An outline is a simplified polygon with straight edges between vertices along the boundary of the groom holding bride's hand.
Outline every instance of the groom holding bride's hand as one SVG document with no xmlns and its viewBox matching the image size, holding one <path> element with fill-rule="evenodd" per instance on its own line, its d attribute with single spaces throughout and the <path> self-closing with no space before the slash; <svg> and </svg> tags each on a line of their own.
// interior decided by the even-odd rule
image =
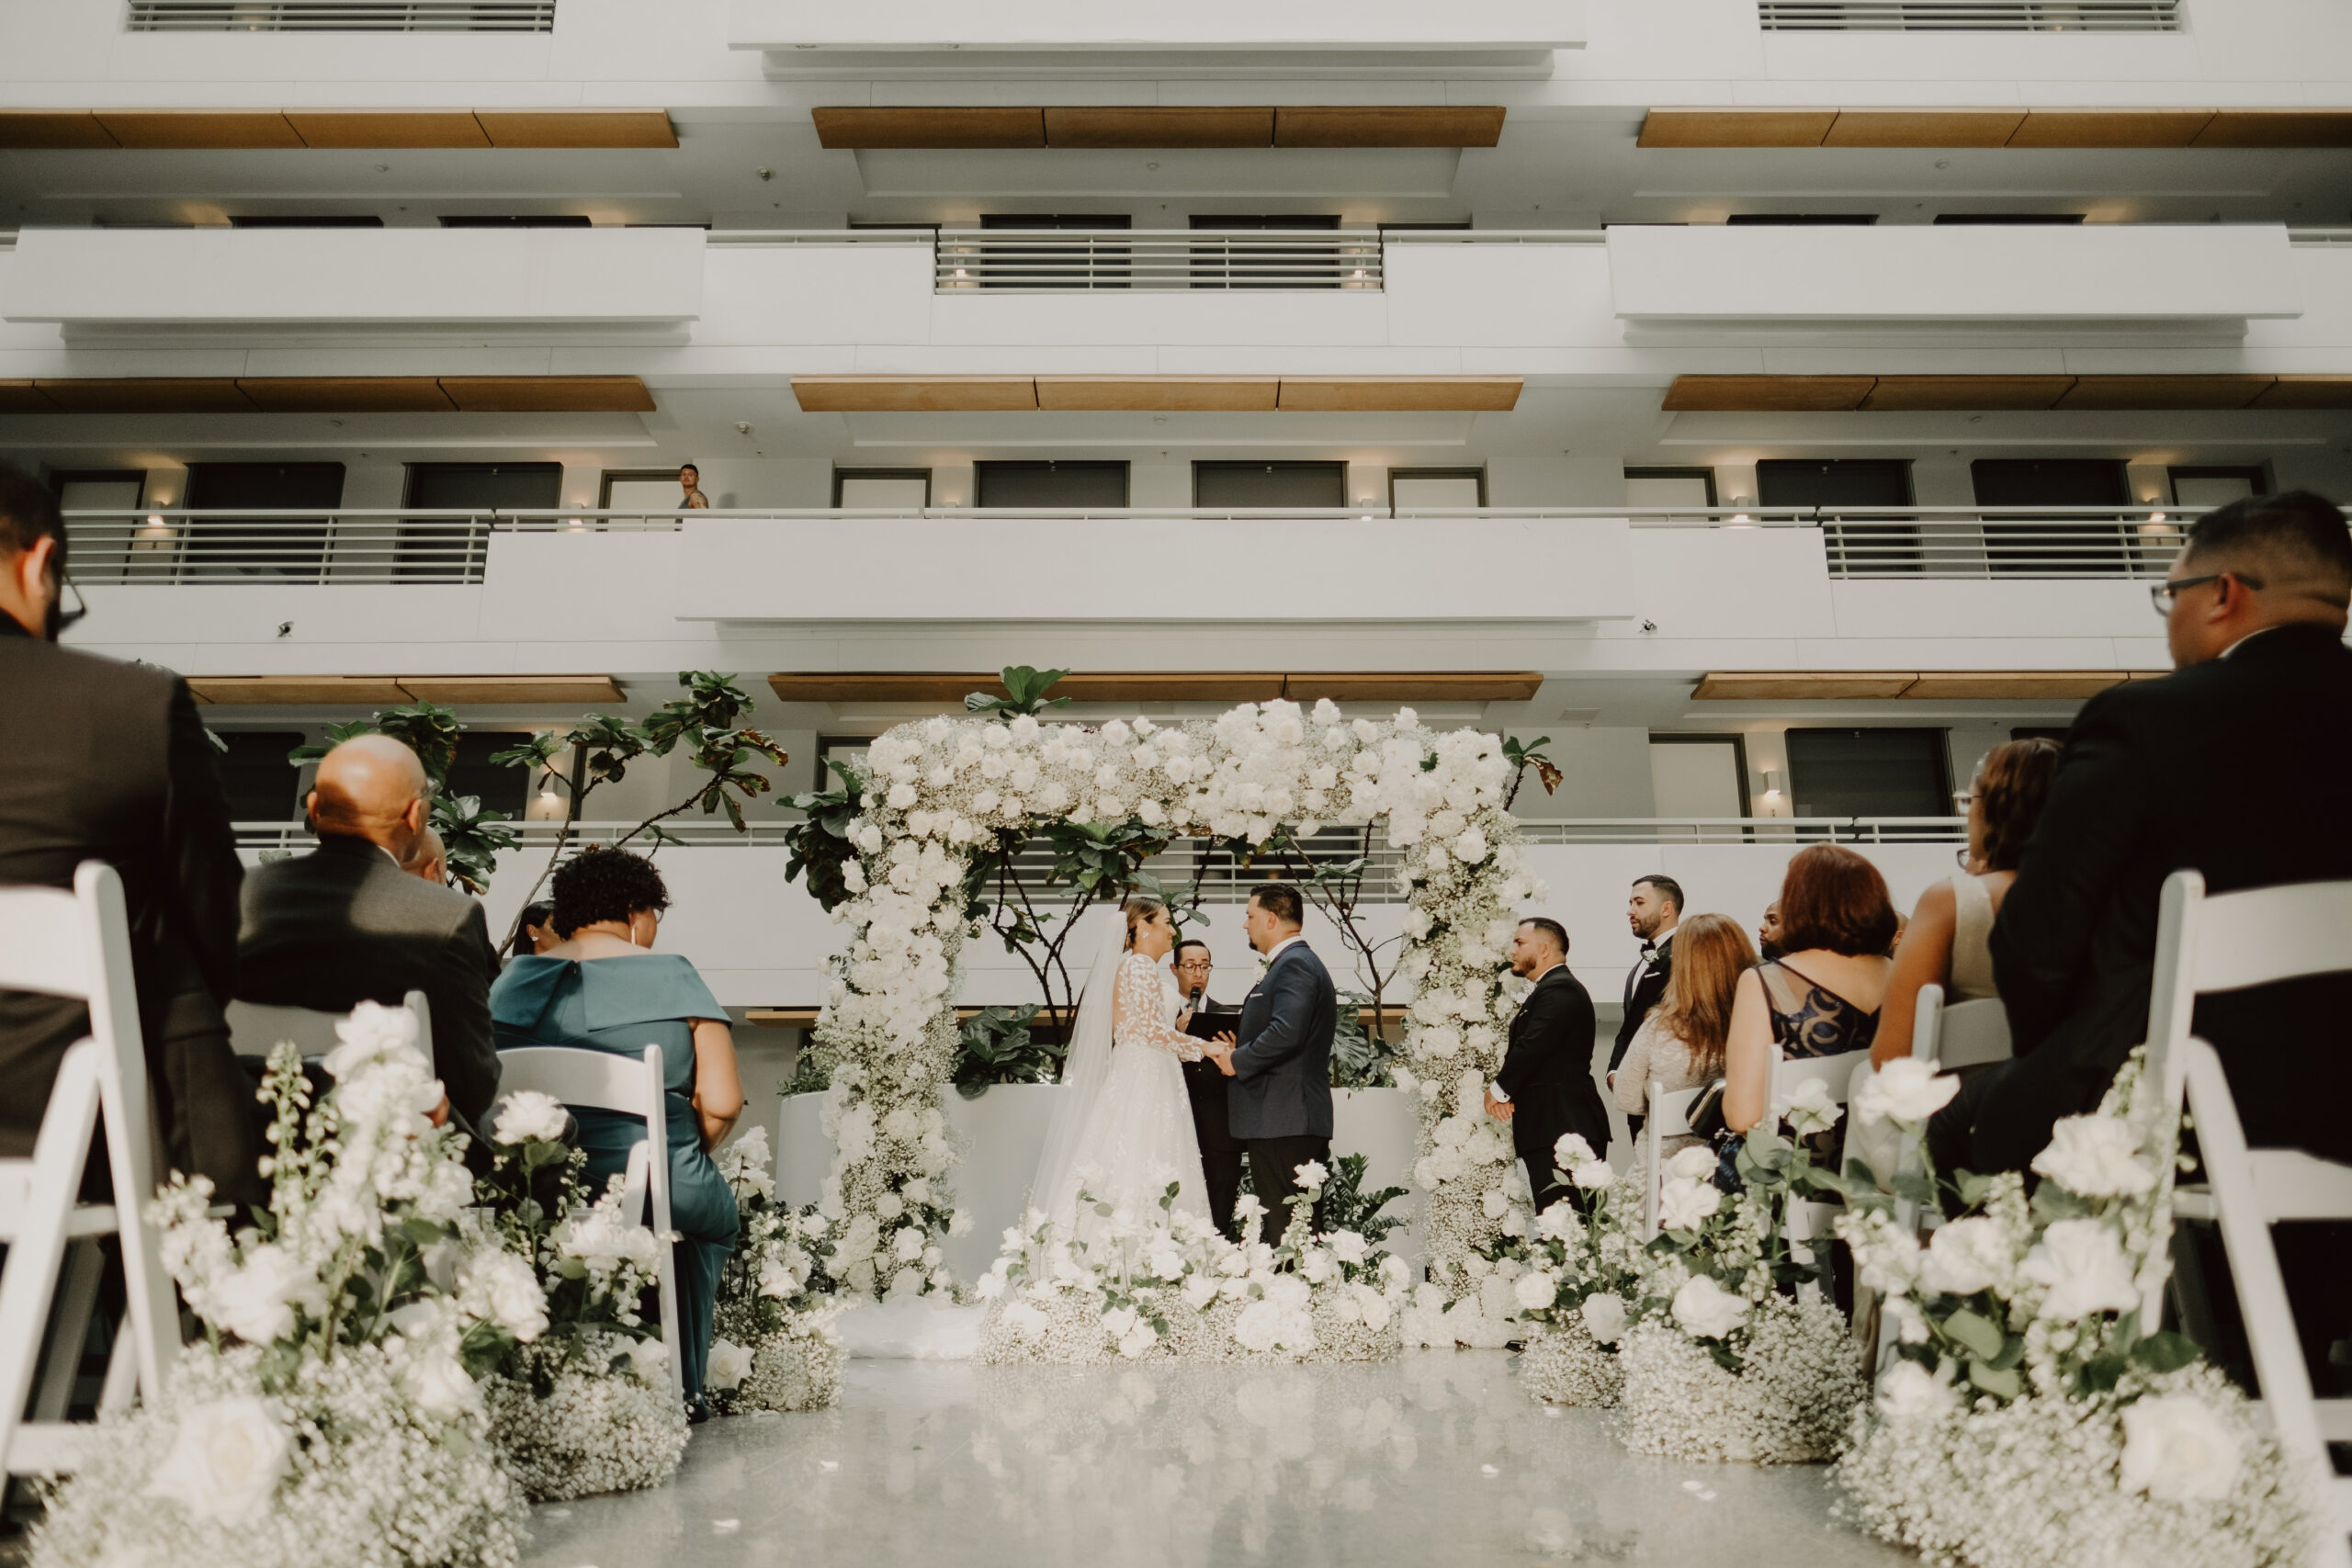
<svg viewBox="0 0 2352 1568">
<path fill-rule="evenodd" d="M 1268 1245 L 1277 1244 L 1292 1215 L 1286 1201 L 1299 1192 L 1295 1167 L 1311 1160 L 1329 1166 L 1333 1122 L 1328 1067 L 1337 1019 L 1337 996 L 1329 972 L 1302 939 L 1305 901 L 1295 886 L 1270 882 L 1253 891 L 1245 913 L 1245 929 L 1253 948 L 1265 956 L 1266 971 L 1244 1001 L 1238 1031 L 1220 1035 L 1205 1051 L 1227 1077 L 1229 1129 L 1247 1152 L 1255 1192 L 1265 1206 L 1261 1235 Z M 1320 1204 L 1314 1218 L 1320 1229 Z"/>
</svg>

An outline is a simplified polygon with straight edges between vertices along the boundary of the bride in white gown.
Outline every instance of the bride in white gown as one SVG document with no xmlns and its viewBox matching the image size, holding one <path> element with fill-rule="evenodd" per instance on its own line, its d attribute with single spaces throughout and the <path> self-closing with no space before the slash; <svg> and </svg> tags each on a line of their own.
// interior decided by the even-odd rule
<svg viewBox="0 0 2352 1568">
<path fill-rule="evenodd" d="M 1168 907 L 1157 898 L 1138 895 L 1108 914 L 1102 947 L 1081 998 L 1062 1078 L 1067 1092 L 1049 1127 L 1031 1190 L 1030 1207 L 1046 1213 L 1068 1235 L 1074 1228 L 1080 1186 L 1095 1201 L 1142 1223 L 1155 1218 L 1170 1182 L 1178 1184 L 1171 1208 L 1205 1215 L 1204 1178 L 1181 1063 L 1201 1059 L 1201 1043 L 1182 1032 L 1191 1016 L 1162 962 L 1176 940 Z"/>
</svg>

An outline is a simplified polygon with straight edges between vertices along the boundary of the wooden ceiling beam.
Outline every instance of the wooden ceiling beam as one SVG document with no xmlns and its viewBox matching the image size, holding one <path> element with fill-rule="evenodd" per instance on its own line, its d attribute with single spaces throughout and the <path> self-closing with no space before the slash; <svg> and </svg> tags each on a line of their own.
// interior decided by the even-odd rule
<svg viewBox="0 0 2352 1568">
<path fill-rule="evenodd" d="M 465 675 L 399 676 L 396 682 L 415 700 L 451 705 L 498 704 L 620 704 L 628 699 L 616 680 L 608 674 L 563 675 Z"/>
<path fill-rule="evenodd" d="M 1046 146 L 1045 110 L 1033 107 L 826 107 L 810 111 L 820 146 L 828 150 L 903 150 L 1027 149 Z"/>
<path fill-rule="evenodd" d="M 1049 107 L 1042 109 L 1044 143 L 1057 148 L 1181 149 L 1185 148 L 1261 148 L 1275 144 L 1275 110 L 1270 107 L 1204 106 L 1138 106 L 1131 107 Z"/>
<path fill-rule="evenodd" d="M 1875 387 L 1876 378 L 1869 376 L 1785 376 L 1688 375 L 1677 377 L 1662 400 L 1665 412 L 1850 412 L 1860 407 Z"/>
<path fill-rule="evenodd" d="M 1656 107 L 1648 110 L 1637 138 L 1637 146 L 1645 148 L 1817 147 L 1824 141 L 1841 112 L 1835 107 Z"/>
</svg>

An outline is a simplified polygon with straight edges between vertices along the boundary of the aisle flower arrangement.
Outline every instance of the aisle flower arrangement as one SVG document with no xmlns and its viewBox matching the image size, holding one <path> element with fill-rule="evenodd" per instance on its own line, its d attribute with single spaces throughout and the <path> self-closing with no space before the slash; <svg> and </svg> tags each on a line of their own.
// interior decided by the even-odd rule
<svg viewBox="0 0 2352 1568">
<path fill-rule="evenodd" d="M 662 1238 L 624 1213 L 619 1176 L 593 1201 L 582 1176 L 586 1155 L 562 1142 L 569 1116 L 560 1103 L 543 1094 L 522 1092 L 505 1098 L 492 1124 L 492 1170 L 478 1184 L 477 1196 L 509 1250 L 505 1261 L 517 1293 L 526 1282 L 543 1294 L 545 1324 L 539 1333 L 505 1349 L 485 1383 L 492 1438 L 533 1501 L 549 1501 L 658 1485 L 673 1475 L 684 1455 L 688 1427 L 658 1327 L 641 1317 L 639 1302 L 656 1277 Z"/>
<path fill-rule="evenodd" d="M 1834 1457 L 1853 1412 L 1868 1393 L 1846 1317 L 1826 1296 L 1828 1239 L 1813 1244 L 1811 1262 L 1798 1260 L 1788 1232 L 1791 1206 L 1821 1185 L 1809 1153 L 1814 1137 L 1829 1131 L 1843 1111 L 1814 1085 L 1771 1119 L 1748 1130 L 1736 1158 L 1743 1190 L 1726 1195 L 1714 1181 L 1719 1156 L 1706 1145 L 1684 1149 L 1666 1164 L 1659 1213 L 1661 1231 L 1642 1254 L 1640 1295 L 1619 1350 L 1623 1378 L 1619 1437 L 1634 1451 L 1690 1461 L 1799 1464 Z"/>
<path fill-rule="evenodd" d="M 1957 1177 L 1951 1188 L 1960 1211 L 1922 1246 L 1883 1195 L 1860 1190 L 1840 1224 L 1864 1282 L 1886 1292 L 1900 1344 L 1837 1472 L 1863 1527 L 1942 1563 L 2021 1568 L 2056 1562 L 2165 1562 L 2174 1568 L 2246 1568 L 2306 1561 L 2312 1529 L 2310 1509 L 2245 1397 L 2181 1335 L 2141 1330 L 2143 1292 L 2161 1287 L 2166 1271 L 2178 1122 L 2170 1111 L 2135 1102 L 2142 1058 L 2133 1056 L 2094 1114 L 2063 1119 L 2031 1168 L 2041 1179 L 2029 1197 L 2020 1176 Z M 1935 1172 L 1925 1168 L 1900 1177 L 1897 1194 L 1919 1202 L 1939 1195 Z M 1915 1134 L 1925 1114 L 1894 1118 Z"/>
<path fill-rule="evenodd" d="M 1000 1364 L 1087 1364 L 1141 1359 L 1334 1361 L 1385 1359 L 1399 1350 L 1398 1318 L 1408 1301 L 1408 1269 L 1376 1243 L 1392 1222 L 1314 1233 L 1311 1213 L 1332 1173 L 1310 1161 L 1296 1170 L 1302 1190 L 1279 1245 L 1231 1242 L 1198 1215 L 1172 1207 L 1180 1185 L 1170 1179 L 1155 1213 L 1138 1216 L 1096 1201 L 1081 1188 L 1077 1232 L 1069 1235 L 1037 1211 L 1004 1234 L 1004 1250 L 975 1289 L 988 1306 L 982 1324 L 980 1361 Z M 1244 1235 L 1256 1236 L 1264 1208 L 1246 1193 L 1237 1204 L 1236 1222 Z"/>
<path fill-rule="evenodd" d="M 1524 1237 L 1508 1236 L 1490 1249 L 1498 1296 L 1507 1287 L 1510 1304 L 1527 1328 L 1518 1370 L 1523 1387 L 1547 1404 L 1606 1408 L 1617 1404 L 1624 1382 L 1618 1349 L 1641 1293 L 1640 1194 L 1578 1135 L 1570 1133 L 1556 1145 L 1553 1190 L 1563 1193 L 1534 1218 Z"/>
<path fill-rule="evenodd" d="M 846 1353 L 835 1323 L 842 1309 L 829 1269 L 833 1252 L 831 1224 L 812 1207 L 798 1211 L 776 1201 L 766 1129 L 755 1126 L 719 1152 L 718 1167 L 736 1196 L 741 1224 L 737 1245 L 721 1275 L 707 1384 L 714 1404 L 722 1414 L 751 1410 L 797 1411 L 837 1404 Z"/>
<path fill-rule="evenodd" d="M 153 1203 L 166 1266 L 206 1333 L 169 1371 L 164 1397 L 96 1430 L 83 1468 L 49 1490 L 45 1517 L 33 1529 L 30 1560 L 44 1568 L 151 1563 L 184 1568 L 302 1568 L 323 1561 L 391 1568 L 464 1563 L 503 1568 L 516 1562 L 526 1515 L 522 1492 L 493 1445 L 476 1375 L 548 1330 L 547 1307 L 531 1271 L 469 1213 L 472 1183 L 460 1159 L 463 1138 L 429 1122 L 441 1096 L 406 1010 L 365 1004 L 338 1027 L 339 1045 L 325 1060 L 336 1086 L 314 1104 L 295 1048 L 282 1044 L 270 1057 L 262 1092 L 273 1110 L 270 1208 L 233 1233 L 211 1213 L 209 1182 L 178 1178 Z"/>
<path fill-rule="evenodd" d="M 1499 1230 L 1489 1197 L 1514 1167 L 1510 1145 L 1481 1112 L 1483 1084 L 1498 1064 L 1515 999 L 1499 979 L 1517 908 L 1538 893 L 1503 802 L 1513 772 L 1495 735 L 1428 729 L 1409 708 L 1385 721 L 1346 720 L 1334 704 L 1275 702 L 1238 706 L 1210 723 L 1040 724 L 1034 716 L 933 718 L 888 731 L 871 746 L 860 818 L 845 833 L 857 856 L 839 868 L 849 897 L 831 911 L 854 931 L 817 1029 L 832 1070 L 821 1120 L 837 1150 L 820 1211 L 839 1226 L 836 1278 L 847 1292 L 922 1296 L 954 1288 L 935 1244 L 954 1220 L 944 1180 L 953 1162 L 938 1102 L 956 1060 L 956 973 L 963 942 L 973 933 L 963 881 L 978 846 L 1045 816 L 1149 833 L 1205 833 L 1262 845 L 1282 828 L 1303 840 L 1327 824 L 1385 823 L 1388 844 L 1403 852 L 1407 921 L 1399 970 L 1416 986 L 1397 1081 L 1420 1094 L 1424 1133 L 1414 1179 L 1426 1193 L 1422 1221 L 1434 1279 L 1451 1298 L 1476 1293 L 1465 1265 Z"/>
</svg>

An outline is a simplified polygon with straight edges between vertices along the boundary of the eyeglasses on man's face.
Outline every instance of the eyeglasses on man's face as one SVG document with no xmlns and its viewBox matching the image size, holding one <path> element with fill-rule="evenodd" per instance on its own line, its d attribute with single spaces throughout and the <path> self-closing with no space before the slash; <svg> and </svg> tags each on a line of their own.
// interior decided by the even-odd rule
<svg viewBox="0 0 2352 1568">
<path fill-rule="evenodd" d="M 2234 578 L 2242 587 L 2252 590 L 2262 590 L 2267 584 L 2261 580 L 2240 573 L 2225 571 L 2171 579 L 2160 584 L 2152 585 L 2149 591 L 2152 604 L 2159 615 L 2168 615 L 2181 592 L 2190 589 L 2220 581 L 2226 578 Z"/>
</svg>

